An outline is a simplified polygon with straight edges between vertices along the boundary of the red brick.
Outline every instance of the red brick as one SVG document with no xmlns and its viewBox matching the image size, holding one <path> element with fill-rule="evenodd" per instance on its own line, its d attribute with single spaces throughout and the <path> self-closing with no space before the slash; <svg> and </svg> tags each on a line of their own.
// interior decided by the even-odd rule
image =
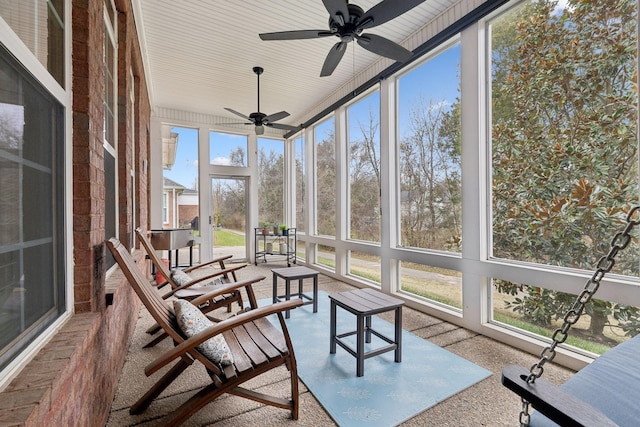
<svg viewBox="0 0 640 427">
<path fill-rule="evenodd" d="M 90 301 L 93 294 L 93 290 L 91 285 L 78 285 L 74 287 L 74 297 L 77 302 L 86 302 Z"/>
<path fill-rule="evenodd" d="M 103 0 L 74 0 L 71 11 L 72 83 L 72 129 L 66 130 L 72 135 L 73 193 L 73 242 L 68 242 L 74 249 L 74 272 L 75 314 L 69 321 L 0 395 L 0 425 L 19 423 L 27 426 L 56 425 L 105 425 L 125 355 L 129 337 L 133 331 L 140 302 L 122 276 L 111 275 L 108 283 L 96 282 L 93 276 L 93 247 L 104 239 L 104 163 L 102 142 L 103 124 L 103 80 L 102 59 L 103 25 Z M 132 204 L 128 171 L 132 162 L 130 144 L 137 140 L 141 146 L 133 147 L 138 155 L 135 195 L 137 202 L 136 222 L 148 229 L 149 217 L 148 177 L 142 170 L 142 162 L 149 159 L 150 108 L 140 50 L 129 0 L 118 0 L 118 78 L 119 120 L 130 116 L 127 100 L 130 86 L 135 84 L 137 122 L 131 125 L 122 119 L 118 126 L 119 176 L 121 181 L 120 204 L 119 222 L 125 238 L 133 220 L 130 208 Z M 104 290 L 106 285 L 115 290 L 113 305 L 105 309 Z M 134 82 L 128 78 L 131 68 L 136 75 Z M 146 261 L 138 254 L 140 267 L 146 266 Z"/>
<path fill-rule="evenodd" d="M 90 302 L 77 302 L 74 304 L 74 308 L 77 313 L 86 313 L 91 312 L 92 307 Z"/>
</svg>

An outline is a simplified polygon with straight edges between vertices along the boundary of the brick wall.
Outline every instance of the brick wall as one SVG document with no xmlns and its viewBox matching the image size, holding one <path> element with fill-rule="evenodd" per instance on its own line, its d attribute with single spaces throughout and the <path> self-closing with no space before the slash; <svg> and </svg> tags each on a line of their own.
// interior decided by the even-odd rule
<svg viewBox="0 0 640 427">
<path fill-rule="evenodd" d="M 105 425 L 128 347 L 128 338 L 134 331 L 140 302 L 120 271 L 108 278 L 115 289 L 113 304 L 101 312 L 76 314 L 71 319 L 8 386 L 0 395 L 0 425 L 51 426 L 94 426 Z M 146 260 L 140 250 L 136 254 L 139 266 L 144 267 Z"/>
<path fill-rule="evenodd" d="M 142 62 L 138 46 L 137 33 L 132 13 L 119 13 L 118 18 L 118 38 L 120 42 L 118 52 L 118 74 L 120 78 L 118 83 L 118 140 L 119 144 L 118 159 L 118 171 L 120 220 L 119 237 L 122 242 L 135 242 L 131 225 L 138 226 L 148 230 L 148 201 L 147 175 L 144 169 L 144 161 L 149 158 L 148 140 L 150 117 L 150 109 Z M 135 170 L 135 177 L 131 176 L 131 169 Z M 135 190 L 135 198 L 130 197 Z M 131 99 L 132 91 L 135 96 Z"/>
<path fill-rule="evenodd" d="M 135 326 L 140 302 L 118 269 L 106 280 L 104 268 L 104 164 L 102 140 L 103 124 L 103 71 L 102 67 L 103 23 L 103 0 L 72 0 L 72 117 L 73 127 L 72 131 L 73 209 L 73 241 L 68 243 L 73 249 L 75 314 L 0 394 L 0 425 L 55 426 L 78 425 L 105 425 L 126 354 L 129 339 Z M 131 226 L 149 227 L 149 185 L 148 178 L 150 106 L 130 0 L 116 0 L 118 27 L 118 169 L 120 239 L 126 246 L 131 243 Z M 145 268 L 146 262 L 141 250 L 134 253 L 140 267 Z M 106 304 L 105 293 L 113 294 L 112 306 Z M 128 102 L 131 89 L 135 94 L 135 102 Z M 131 170 L 135 166 L 135 180 L 131 180 Z M 136 154 L 132 155 L 132 145 Z"/>
<path fill-rule="evenodd" d="M 179 227 L 184 228 L 191 228 L 191 222 L 195 217 L 199 215 L 199 207 L 196 205 L 178 205 L 179 214 L 178 212 L 179 223 Z"/>
<path fill-rule="evenodd" d="M 104 152 L 102 139 L 103 129 L 103 95 L 102 61 L 103 27 L 102 2 L 97 0 L 73 1 L 72 13 L 73 127 L 72 145 L 73 149 L 73 212 L 74 282 L 75 312 L 96 312 L 101 308 L 100 300 L 104 300 L 104 291 L 100 279 L 104 276 L 103 271 L 98 271 L 104 236 Z"/>
</svg>

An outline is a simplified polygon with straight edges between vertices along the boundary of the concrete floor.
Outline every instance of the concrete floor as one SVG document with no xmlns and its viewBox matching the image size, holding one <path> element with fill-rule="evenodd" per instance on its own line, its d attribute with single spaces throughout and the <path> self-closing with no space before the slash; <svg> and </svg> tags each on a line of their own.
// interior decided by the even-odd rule
<svg viewBox="0 0 640 427">
<path fill-rule="evenodd" d="M 529 367 L 537 360 L 537 356 L 528 354 L 465 329 L 406 307 L 403 311 L 403 328 L 492 372 L 490 377 L 406 421 L 402 426 L 517 426 L 521 406 L 520 399 L 500 384 L 500 373 L 504 366 L 513 364 Z M 143 414 L 134 416 L 129 414 L 129 408 L 148 388 L 159 375 L 155 374 L 149 379 L 143 373 L 145 365 L 171 347 L 168 339 L 150 350 L 141 348 L 149 340 L 145 330 L 154 323 L 143 306 L 130 346 L 108 422 L 107 427 L 126 426 L 148 426 L 162 424 L 162 418 L 210 380 L 204 369 L 197 361 L 185 371 Z M 300 381 L 300 415 L 297 421 L 291 420 L 287 411 L 270 407 L 231 395 L 225 395 L 211 403 L 188 420 L 186 426 L 332 426 L 336 425 L 305 386 Z M 283 366 L 253 380 L 250 388 L 259 388 L 286 397 L 289 392 L 288 372 Z M 241 270 L 241 277 L 246 278 L 259 275 L 267 277 L 254 287 L 258 299 L 271 297 L 271 269 L 284 267 L 283 263 L 251 265 Z M 560 367 L 547 365 L 545 369 L 545 379 L 559 384 L 571 376 L 571 371 Z M 352 289 L 351 285 L 320 275 L 319 288 L 329 293 Z"/>
</svg>

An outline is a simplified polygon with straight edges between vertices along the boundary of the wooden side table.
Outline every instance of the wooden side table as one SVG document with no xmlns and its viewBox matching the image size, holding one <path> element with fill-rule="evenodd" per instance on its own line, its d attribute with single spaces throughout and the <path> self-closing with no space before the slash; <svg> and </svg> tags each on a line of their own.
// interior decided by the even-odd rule
<svg viewBox="0 0 640 427">
<path fill-rule="evenodd" d="M 302 266 L 272 269 L 273 277 L 273 303 L 285 300 L 287 301 L 294 297 L 308 300 L 302 305 L 313 304 L 313 312 L 317 314 L 318 288 L 318 271 Z M 309 296 L 303 292 L 303 280 L 307 278 L 313 278 L 313 296 Z M 278 290 L 277 283 L 278 277 L 285 279 L 285 295 L 278 295 Z M 298 280 L 298 292 L 292 294 L 290 284 L 292 280 Z M 289 309 L 285 313 L 285 319 L 290 317 Z"/>
<path fill-rule="evenodd" d="M 364 359 L 390 351 L 395 350 L 395 362 L 401 362 L 402 333 L 402 311 L 403 301 L 372 289 L 366 288 L 329 295 L 331 306 L 330 317 L 330 354 L 336 354 L 336 345 L 339 345 L 356 358 L 357 362 L 357 377 L 364 376 Z M 392 339 L 374 330 L 371 325 L 371 316 L 383 312 L 394 310 L 395 314 L 395 335 Z M 340 334 L 336 333 L 336 323 L 337 306 L 355 315 L 357 319 L 356 330 Z M 371 343 L 371 333 L 389 344 L 366 352 L 365 351 L 365 343 Z M 356 346 L 355 350 L 341 339 L 356 334 Z"/>
</svg>

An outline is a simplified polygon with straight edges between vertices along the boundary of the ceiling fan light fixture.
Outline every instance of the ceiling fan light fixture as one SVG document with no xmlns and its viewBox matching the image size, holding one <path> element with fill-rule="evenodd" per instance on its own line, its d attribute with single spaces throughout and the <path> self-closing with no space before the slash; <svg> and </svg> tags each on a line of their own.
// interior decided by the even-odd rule
<svg viewBox="0 0 640 427">
<path fill-rule="evenodd" d="M 262 125 L 256 125 L 255 128 L 255 134 L 258 135 L 263 135 L 264 133 L 264 126 Z"/>
</svg>

